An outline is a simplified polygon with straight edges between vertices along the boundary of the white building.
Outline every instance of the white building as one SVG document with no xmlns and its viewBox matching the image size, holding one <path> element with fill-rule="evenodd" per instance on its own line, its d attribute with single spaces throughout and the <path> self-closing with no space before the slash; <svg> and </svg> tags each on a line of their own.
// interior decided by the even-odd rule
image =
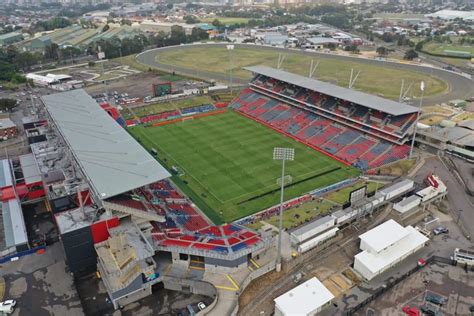
<svg viewBox="0 0 474 316">
<path fill-rule="evenodd" d="M 423 247 L 429 239 L 415 229 L 411 226 L 403 227 L 395 221 L 391 219 L 359 236 L 361 240 L 360 247 L 362 252 L 356 255 L 354 259 L 354 268 L 365 280 L 370 280 L 392 267 Z"/>
<path fill-rule="evenodd" d="M 315 276 L 313 278 L 285 293 L 274 300 L 275 304 L 275 316 L 306 316 L 315 315 L 319 312 L 326 306 L 330 304 L 334 296 Z"/>
</svg>

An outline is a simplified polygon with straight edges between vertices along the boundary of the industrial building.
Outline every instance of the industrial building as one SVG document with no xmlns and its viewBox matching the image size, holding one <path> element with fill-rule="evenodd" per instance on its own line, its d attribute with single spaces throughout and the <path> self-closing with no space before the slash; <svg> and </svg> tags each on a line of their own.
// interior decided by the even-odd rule
<svg viewBox="0 0 474 316">
<path fill-rule="evenodd" d="M 12 44 L 23 40 L 23 36 L 21 33 L 15 32 L 10 32 L 12 33 L 8 33 L 0 35 L 0 46 L 12 45 L 10 44 Z"/>
<path fill-rule="evenodd" d="M 13 121 L 9 118 L 1 118 L 0 121 L 0 140 L 6 140 L 17 136 L 18 134 L 17 128 Z"/>
<path fill-rule="evenodd" d="M 325 307 L 330 304 L 334 296 L 315 276 L 309 280 L 273 300 L 275 303 L 275 316 L 308 316 L 315 315 L 321 311 Z"/>
<path fill-rule="evenodd" d="M 354 257 L 354 270 L 367 280 L 371 280 L 385 271 L 394 266 L 409 256 L 425 246 L 426 243 L 429 239 L 411 226 L 403 227 L 395 221 L 391 219 L 359 236 L 360 240 L 360 248 L 362 251 Z"/>
<path fill-rule="evenodd" d="M 22 205 L 42 200 L 45 195 L 40 174 L 38 169 L 31 154 L 27 154 L 18 157 L 17 159 L 5 159 L 0 161 L 0 185 L 1 207 L 2 227 L 3 235 L 0 239 L 0 250 L 5 254 L 12 254 L 30 249 L 30 245 L 29 241 L 22 209 Z"/>
</svg>

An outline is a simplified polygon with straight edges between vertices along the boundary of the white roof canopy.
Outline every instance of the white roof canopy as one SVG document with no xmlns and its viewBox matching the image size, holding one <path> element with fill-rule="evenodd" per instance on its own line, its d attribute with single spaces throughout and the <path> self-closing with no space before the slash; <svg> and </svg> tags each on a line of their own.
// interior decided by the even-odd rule
<svg viewBox="0 0 474 316">
<path fill-rule="evenodd" d="M 314 312 L 319 308 L 332 300 L 334 296 L 315 276 L 313 278 L 287 292 L 274 300 L 279 310 L 286 315 L 306 315 Z"/>
<path fill-rule="evenodd" d="M 396 243 L 403 238 L 407 236 L 409 232 L 403 227 L 392 219 L 391 219 L 359 236 L 359 238 L 375 252 L 379 252 L 388 247 Z"/>
<path fill-rule="evenodd" d="M 162 166 L 105 111 L 98 105 L 96 101 L 83 90 L 79 89 L 66 92 L 43 96 L 42 99 L 51 117 L 70 149 L 74 157 L 88 179 L 90 184 L 100 199 L 105 199 L 169 177 L 169 172 Z"/>
</svg>

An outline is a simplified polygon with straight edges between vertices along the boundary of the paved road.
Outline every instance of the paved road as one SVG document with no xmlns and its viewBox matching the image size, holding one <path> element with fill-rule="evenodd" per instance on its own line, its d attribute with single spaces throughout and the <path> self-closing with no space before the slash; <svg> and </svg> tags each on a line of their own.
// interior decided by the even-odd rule
<svg viewBox="0 0 474 316">
<path fill-rule="evenodd" d="M 331 54 L 290 49 L 264 46 L 258 46 L 247 44 L 234 44 L 238 47 L 258 47 L 259 50 L 271 50 L 279 52 L 294 53 L 303 55 L 327 58 L 342 61 L 348 61 L 361 63 L 367 65 L 382 65 L 389 68 L 398 69 L 409 70 L 437 77 L 448 83 L 449 87 L 449 91 L 445 94 L 424 98 L 424 104 L 427 105 L 441 103 L 456 99 L 465 99 L 474 96 L 474 81 L 456 73 L 433 67 L 419 65 L 398 63 L 378 60 Z M 160 63 L 156 59 L 157 55 L 166 51 L 179 49 L 184 50 L 191 49 L 197 45 L 204 46 L 227 45 L 226 44 L 197 44 L 174 46 L 154 49 L 146 51 L 137 55 L 137 60 L 141 63 L 153 68 L 169 72 L 175 72 L 179 74 L 206 79 L 212 79 L 225 81 L 229 81 L 229 76 L 225 74 L 199 70 L 191 70 L 187 68 Z M 234 78 L 234 82 L 238 84 L 246 84 L 248 80 Z M 399 84 L 398 82 L 393 84 Z"/>
<path fill-rule="evenodd" d="M 445 183 L 448 189 L 448 203 L 451 209 L 455 221 L 457 221 L 458 211 L 462 210 L 460 217 L 460 221 L 471 236 L 474 236 L 474 204 L 471 199 L 467 194 L 463 185 L 453 176 L 453 172 L 447 168 L 436 156 L 431 158 L 428 158 L 423 166 L 417 173 L 414 180 L 419 183 L 423 182 L 427 175 L 432 172 L 438 175 Z"/>
</svg>

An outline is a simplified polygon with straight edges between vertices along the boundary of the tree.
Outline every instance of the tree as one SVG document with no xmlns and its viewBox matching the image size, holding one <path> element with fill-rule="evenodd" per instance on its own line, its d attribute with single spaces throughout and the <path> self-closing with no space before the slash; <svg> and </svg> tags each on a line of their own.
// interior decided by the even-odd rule
<svg viewBox="0 0 474 316">
<path fill-rule="evenodd" d="M 3 98 L 1 99 L 0 100 L 0 111 L 5 112 L 10 112 L 16 107 L 17 103 L 17 102 L 15 99 Z"/>
<path fill-rule="evenodd" d="M 407 51 L 406 50 L 404 57 L 404 59 L 408 60 L 412 60 L 416 58 L 418 58 L 418 54 L 415 50 L 411 49 Z"/>
<path fill-rule="evenodd" d="M 212 23 L 212 25 L 219 28 L 219 27 L 223 27 L 223 25 L 218 19 L 214 19 Z"/>
<path fill-rule="evenodd" d="M 377 48 L 376 51 L 379 56 L 384 56 L 388 55 L 388 49 L 386 47 L 382 46 L 381 46 Z"/>
<path fill-rule="evenodd" d="M 109 24 L 106 24 L 102 29 L 102 31 L 103 33 L 109 30 L 110 28 Z"/>
<path fill-rule="evenodd" d="M 173 4 L 172 3 L 168 3 L 166 6 L 167 9 L 169 10 L 173 9 Z"/>
<path fill-rule="evenodd" d="M 196 24 L 200 22 L 200 20 L 193 15 L 188 15 L 183 18 L 186 24 Z"/>
<path fill-rule="evenodd" d="M 416 44 L 415 49 L 417 51 L 422 51 L 423 47 L 423 41 L 420 41 Z"/>
</svg>

